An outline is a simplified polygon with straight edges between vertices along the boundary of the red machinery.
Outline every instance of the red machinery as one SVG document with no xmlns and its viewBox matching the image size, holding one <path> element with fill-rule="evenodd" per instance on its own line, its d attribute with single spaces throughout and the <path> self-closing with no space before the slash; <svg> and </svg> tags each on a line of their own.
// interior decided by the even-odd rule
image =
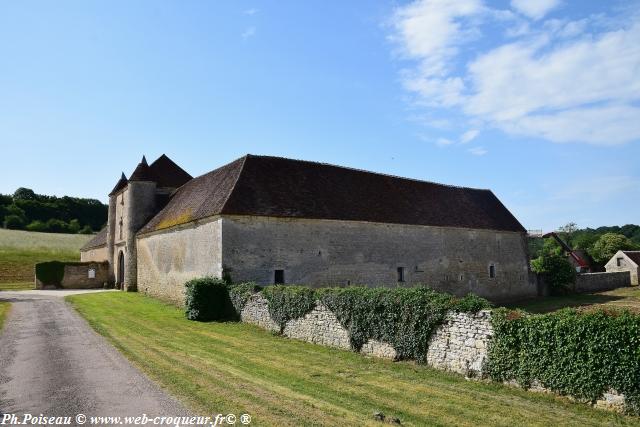
<svg viewBox="0 0 640 427">
<path fill-rule="evenodd" d="M 563 249 L 576 263 L 579 267 L 581 271 L 589 271 L 590 267 L 588 263 L 580 256 L 565 243 L 554 231 L 549 233 L 545 234 L 541 237 L 546 238 L 551 237 L 555 239 L 556 241 Z"/>
</svg>

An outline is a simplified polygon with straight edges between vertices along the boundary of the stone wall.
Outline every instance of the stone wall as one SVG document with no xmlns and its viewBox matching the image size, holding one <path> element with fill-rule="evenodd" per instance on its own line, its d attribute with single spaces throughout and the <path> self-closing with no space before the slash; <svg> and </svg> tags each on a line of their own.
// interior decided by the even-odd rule
<svg viewBox="0 0 640 427">
<path fill-rule="evenodd" d="M 486 309 L 475 314 L 451 312 L 447 315 L 446 321 L 436 329 L 429 342 L 427 354 L 427 363 L 436 368 L 460 373 L 470 377 L 482 376 L 485 362 L 487 358 L 488 346 L 493 334 L 493 328 L 491 322 L 491 312 Z"/>
<path fill-rule="evenodd" d="M 623 287 L 631 286 L 629 271 L 624 272 L 608 272 L 594 273 L 578 274 L 576 278 L 575 291 L 584 293 L 591 292 L 605 291 Z"/>
<path fill-rule="evenodd" d="M 437 327 L 428 343 L 427 356 L 427 364 L 437 369 L 460 373 L 469 378 L 483 378 L 485 374 L 485 366 L 489 353 L 489 348 L 494 332 L 491 321 L 491 310 L 484 310 L 474 314 L 468 313 L 449 312 L 443 324 Z M 348 330 L 341 325 L 333 312 L 318 301 L 316 307 L 304 317 L 287 322 L 282 331 L 283 336 L 313 343 L 347 350 L 351 349 Z M 268 301 L 260 294 L 254 294 L 248 300 L 241 313 L 241 321 L 254 324 L 274 332 L 280 332 L 279 326 L 271 319 L 268 308 Z M 369 339 L 360 350 L 362 354 L 391 359 L 397 359 L 397 351 L 389 344 Z M 595 407 L 623 412 L 626 404 L 625 397 L 614 390 L 610 390 L 595 402 Z M 528 390 L 534 391 L 552 393 L 535 381 Z M 505 384 L 520 387 L 516 381 L 510 381 Z"/>
<path fill-rule="evenodd" d="M 222 262 L 235 282 L 252 281 L 265 285 L 274 283 L 274 270 L 284 270 L 285 282 L 315 286 L 365 285 L 370 286 L 412 286 L 416 284 L 425 284 L 434 289 L 460 295 L 472 293 L 494 301 L 503 301 L 537 296 L 536 284 L 529 280 L 526 237 L 522 233 L 437 227 L 344 221 L 236 216 L 222 216 Z M 405 282 L 398 283 L 398 267 L 404 268 Z M 494 279 L 489 276 L 489 266 L 494 264 L 496 273 Z"/>
<path fill-rule="evenodd" d="M 107 245 L 102 245 L 104 246 L 89 249 L 80 252 L 81 262 L 101 262 L 108 261 L 108 254 Z"/>
<path fill-rule="evenodd" d="M 75 262 L 73 263 L 68 263 L 64 265 L 64 275 L 59 287 L 65 289 L 84 289 L 103 288 L 105 283 L 109 280 L 109 264 L 106 262 L 83 262 L 79 263 Z M 35 281 L 35 289 L 53 289 L 57 288 L 56 286 L 43 284 L 36 276 Z"/>
<path fill-rule="evenodd" d="M 219 218 L 195 222 L 165 230 L 139 236 L 136 243 L 138 263 L 137 270 L 138 291 L 182 305 L 184 300 L 184 284 L 190 279 L 207 276 L 222 277 L 221 248 L 221 227 Z"/>
<path fill-rule="evenodd" d="M 437 368 L 465 374 L 481 374 L 484 361 L 486 359 L 488 344 L 493 332 L 490 322 L 490 311 L 483 311 L 476 314 L 449 313 L 446 322 L 437 329 L 429 343 L 427 363 Z M 315 308 L 303 317 L 287 322 L 282 332 L 283 336 L 318 344 L 347 350 L 351 349 L 349 333 L 340 323 L 333 312 L 318 302 Z M 279 332 L 281 328 L 270 318 L 267 300 L 260 294 L 255 294 L 249 298 L 241 313 L 242 322 L 251 323 L 272 331 Z M 396 360 L 397 352 L 390 344 L 370 339 L 360 350 L 363 354 Z"/>
</svg>

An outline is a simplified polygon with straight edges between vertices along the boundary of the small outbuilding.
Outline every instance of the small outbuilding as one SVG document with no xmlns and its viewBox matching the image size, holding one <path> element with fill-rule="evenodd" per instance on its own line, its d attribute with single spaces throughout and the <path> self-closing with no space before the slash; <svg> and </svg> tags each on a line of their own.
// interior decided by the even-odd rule
<svg viewBox="0 0 640 427">
<path fill-rule="evenodd" d="M 606 272 L 616 272 L 629 271 L 630 273 L 631 285 L 639 285 L 640 267 L 640 251 L 626 251 L 620 250 L 609 260 L 605 266 Z"/>
</svg>

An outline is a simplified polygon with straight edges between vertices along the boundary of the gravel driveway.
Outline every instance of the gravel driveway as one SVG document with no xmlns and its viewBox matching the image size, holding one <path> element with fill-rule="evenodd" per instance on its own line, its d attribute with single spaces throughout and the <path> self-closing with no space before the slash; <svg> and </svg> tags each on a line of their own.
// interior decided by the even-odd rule
<svg viewBox="0 0 640 427">
<path fill-rule="evenodd" d="M 75 416 L 80 413 L 89 416 L 132 416 L 146 414 L 150 416 L 171 416 L 188 415 L 185 408 L 148 379 L 103 338 L 94 332 L 90 327 L 64 300 L 64 296 L 88 291 L 26 291 L 22 292 L 0 292 L 0 300 L 8 300 L 13 304 L 0 336 L 0 414 L 17 414 L 30 413 L 34 415 L 57 416 Z"/>
</svg>

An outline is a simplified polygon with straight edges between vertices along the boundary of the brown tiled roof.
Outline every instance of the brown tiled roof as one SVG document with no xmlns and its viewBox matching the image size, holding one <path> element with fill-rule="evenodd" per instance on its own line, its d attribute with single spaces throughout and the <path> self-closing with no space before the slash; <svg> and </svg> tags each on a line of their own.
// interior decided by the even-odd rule
<svg viewBox="0 0 640 427">
<path fill-rule="evenodd" d="M 640 251 L 623 251 L 623 253 L 633 261 L 636 265 L 640 266 Z"/>
<path fill-rule="evenodd" d="M 156 181 L 146 160 L 144 155 L 143 158 L 129 178 L 129 181 Z"/>
<path fill-rule="evenodd" d="M 107 242 L 107 227 L 102 228 L 96 235 L 85 244 L 80 250 L 83 251 L 100 247 L 105 246 Z"/>
<path fill-rule="evenodd" d="M 229 214 L 299 218 L 345 220 L 513 231 L 525 232 L 524 228 L 491 191 L 444 185 L 319 163 L 274 157 L 248 155 L 221 168 L 194 179 L 180 188 L 170 202 L 142 229 L 142 233 L 164 228 L 217 214 Z"/>
<path fill-rule="evenodd" d="M 128 185 L 128 181 L 124 173 L 122 173 L 121 177 L 113 189 L 109 194 L 109 196 L 113 195 Z"/>
<path fill-rule="evenodd" d="M 178 188 L 193 178 L 190 175 L 163 153 L 159 158 L 154 161 L 149 167 L 156 183 L 157 183 L 158 187 L 163 187 Z"/>
</svg>

